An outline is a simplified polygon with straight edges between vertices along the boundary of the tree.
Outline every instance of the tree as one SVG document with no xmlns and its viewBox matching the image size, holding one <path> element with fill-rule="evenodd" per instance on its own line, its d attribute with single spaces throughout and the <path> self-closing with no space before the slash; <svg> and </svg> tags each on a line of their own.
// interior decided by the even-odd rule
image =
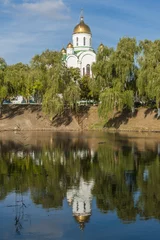
<svg viewBox="0 0 160 240">
<path fill-rule="evenodd" d="M 137 53 L 137 49 L 136 40 L 133 38 L 122 38 L 119 42 L 115 51 L 104 48 L 100 48 L 98 56 L 98 61 L 93 67 L 93 73 L 99 73 L 95 75 L 95 81 L 100 81 L 100 95 L 99 99 L 100 99 L 99 111 L 100 115 L 107 118 L 109 111 L 120 110 L 120 111 L 125 107 L 131 109 L 134 104 L 134 95 L 136 90 L 135 88 L 135 84 L 132 83 L 136 81 L 136 74 L 135 58 Z M 95 67 L 97 68 L 95 72 Z"/>
<path fill-rule="evenodd" d="M 160 40 L 157 40 L 153 42 L 151 41 L 145 40 L 140 42 L 139 47 L 139 53 L 138 62 L 140 67 L 139 70 L 138 75 L 137 86 L 139 93 L 140 97 L 143 101 L 154 100 L 156 101 L 157 108 L 159 109 L 158 114 L 158 118 L 160 115 Z"/>
<path fill-rule="evenodd" d="M 90 79 L 90 77 L 86 75 L 82 77 L 79 81 L 80 93 L 81 99 L 83 99 L 87 100 L 92 98 L 92 92 L 91 92 L 89 84 L 92 79 Z"/>
<path fill-rule="evenodd" d="M 65 107 L 72 109 L 76 109 L 76 104 L 80 97 L 80 90 L 78 84 L 78 79 L 80 78 L 80 74 L 79 69 L 74 69 L 72 68 L 68 69 L 65 65 L 62 60 L 62 54 L 58 52 L 47 50 L 40 55 L 36 55 L 31 62 L 32 69 L 39 71 L 40 81 L 43 87 L 41 93 L 43 110 L 48 114 L 53 117 L 53 115 L 59 114 L 63 111 Z"/>
<path fill-rule="evenodd" d="M 93 80 L 92 87 L 93 85 L 92 91 L 98 91 L 99 93 L 106 89 L 108 86 L 108 88 L 112 86 L 113 75 L 112 68 L 112 64 L 111 60 L 114 53 L 114 49 L 113 48 L 109 48 L 106 46 L 100 45 L 98 49 L 96 61 L 96 63 L 93 63 L 92 68 L 93 77 L 92 82 Z"/>
<path fill-rule="evenodd" d="M 2 116 L 2 104 L 5 98 L 7 97 L 8 91 L 7 87 L 4 80 L 5 69 L 7 68 L 7 65 L 4 59 L 2 58 L 0 58 L 0 116 Z"/>
<path fill-rule="evenodd" d="M 18 63 L 13 65 L 7 66 L 7 67 L 5 71 L 4 79 L 6 86 L 7 84 L 8 92 L 9 96 L 13 97 L 19 95 L 26 96 L 27 98 L 27 80 L 29 73 L 29 66 L 26 64 L 20 63 Z"/>
</svg>

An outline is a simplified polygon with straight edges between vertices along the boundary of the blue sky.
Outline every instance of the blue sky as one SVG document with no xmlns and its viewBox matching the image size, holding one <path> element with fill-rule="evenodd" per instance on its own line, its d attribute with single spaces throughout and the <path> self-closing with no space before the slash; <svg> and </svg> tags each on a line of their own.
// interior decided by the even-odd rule
<svg viewBox="0 0 160 240">
<path fill-rule="evenodd" d="M 93 46 L 95 50 L 101 42 L 110 47 L 115 47 L 120 38 L 124 36 L 135 37 L 139 40 L 148 39 L 154 40 L 160 38 L 160 23 L 159 19 L 160 5 L 160 0 L 80 0 L 0 0 L 0 57 L 4 58 L 8 64 L 13 64 L 19 62 L 28 63 L 35 54 L 40 54 L 47 49 L 54 50 L 59 50 L 63 47 L 66 47 L 67 43 L 71 41 L 73 28 L 79 21 L 81 7 L 84 9 L 85 22 L 90 26 L 93 37 Z"/>
</svg>

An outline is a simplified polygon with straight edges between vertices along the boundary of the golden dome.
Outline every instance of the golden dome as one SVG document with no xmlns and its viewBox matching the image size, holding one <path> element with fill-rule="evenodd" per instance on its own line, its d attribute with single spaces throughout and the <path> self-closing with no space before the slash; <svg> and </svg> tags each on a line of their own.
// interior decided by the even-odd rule
<svg viewBox="0 0 160 240">
<path fill-rule="evenodd" d="M 67 48 L 73 48 L 73 47 L 72 43 L 68 43 Z"/>
<path fill-rule="evenodd" d="M 91 30 L 90 30 L 89 26 L 84 23 L 84 19 L 82 16 L 80 22 L 78 25 L 76 25 L 73 31 L 73 34 L 82 33 L 86 33 L 91 34 Z"/>
<path fill-rule="evenodd" d="M 62 54 L 65 54 L 66 53 L 66 49 L 64 48 L 62 48 L 61 51 Z"/>
<path fill-rule="evenodd" d="M 99 49 L 104 49 L 104 45 L 102 43 L 99 45 Z"/>
</svg>

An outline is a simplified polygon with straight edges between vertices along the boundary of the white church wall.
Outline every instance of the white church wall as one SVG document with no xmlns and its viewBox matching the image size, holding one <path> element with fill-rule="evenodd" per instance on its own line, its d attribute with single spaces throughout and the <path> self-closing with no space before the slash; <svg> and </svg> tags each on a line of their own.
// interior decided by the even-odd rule
<svg viewBox="0 0 160 240">
<path fill-rule="evenodd" d="M 85 75 L 86 73 L 86 68 L 89 63 L 90 67 L 90 76 L 92 76 L 92 74 L 91 67 L 94 62 L 96 62 L 96 54 L 93 52 L 88 52 L 81 54 L 81 56 L 79 58 L 79 59 L 81 63 L 81 74 L 83 77 L 84 71 L 83 69 L 85 69 Z"/>
<path fill-rule="evenodd" d="M 67 55 L 71 55 L 74 54 L 74 49 L 72 48 L 67 48 Z"/>
<path fill-rule="evenodd" d="M 67 67 L 71 67 L 76 68 L 78 67 L 78 62 L 77 64 L 78 60 L 77 57 L 75 55 L 71 55 L 69 56 L 68 56 L 66 60 L 67 64 Z"/>
<path fill-rule="evenodd" d="M 82 50 L 81 49 L 85 50 L 83 49 L 90 49 L 92 44 L 91 39 L 92 39 L 91 34 L 83 33 L 76 33 L 78 34 L 73 34 L 73 47 L 78 50 L 78 49 Z M 84 40 L 85 37 L 85 42 Z"/>
</svg>

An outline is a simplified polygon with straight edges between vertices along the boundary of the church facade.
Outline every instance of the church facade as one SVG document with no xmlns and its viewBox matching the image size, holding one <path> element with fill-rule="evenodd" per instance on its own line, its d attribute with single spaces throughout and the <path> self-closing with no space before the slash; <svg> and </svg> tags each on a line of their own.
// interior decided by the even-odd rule
<svg viewBox="0 0 160 240">
<path fill-rule="evenodd" d="M 72 43 L 68 44 L 66 50 L 64 47 L 61 51 L 63 55 L 63 59 L 65 62 L 67 67 L 79 68 L 81 76 L 88 75 L 88 76 L 92 76 L 92 72 L 91 67 L 94 62 L 96 62 L 96 54 L 93 48 L 92 47 L 92 34 L 90 28 L 84 21 L 84 17 L 82 16 L 81 15 L 80 24 L 76 25 L 73 31 L 72 38 Z"/>
</svg>

